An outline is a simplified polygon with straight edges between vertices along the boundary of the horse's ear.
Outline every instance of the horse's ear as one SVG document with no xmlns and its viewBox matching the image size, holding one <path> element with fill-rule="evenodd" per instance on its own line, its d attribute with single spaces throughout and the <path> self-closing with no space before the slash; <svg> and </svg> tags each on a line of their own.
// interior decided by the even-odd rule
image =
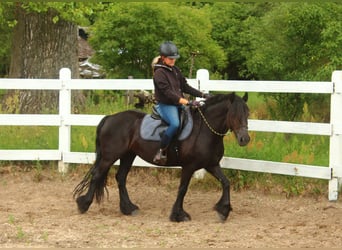
<svg viewBox="0 0 342 250">
<path fill-rule="evenodd" d="M 248 100 L 248 94 L 246 91 L 244 95 L 242 98 L 246 103 Z"/>
<path fill-rule="evenodd" d="M 235 92 L 232 92 L 229 99 L 230 99 L 231 103 L 233 103 L 235 99 L 236 95 Z"/>
</svg>

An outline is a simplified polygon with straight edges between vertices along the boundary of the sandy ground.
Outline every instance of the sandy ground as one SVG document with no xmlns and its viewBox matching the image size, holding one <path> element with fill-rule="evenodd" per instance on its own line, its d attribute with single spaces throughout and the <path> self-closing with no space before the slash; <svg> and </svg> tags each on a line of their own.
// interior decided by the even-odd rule
<svg viewBox="0 0 342 250">
<path fill-rule="evenodd" d="M 276 248 L 281 247 L 306 247 L 325 248 L 342 246 L 342 201 L 329 202 L 325 196 L 315 197 L 297 197 L 287 198 L 282 194 L 266 194 L 256 191 L 231 192 L 233 211 L 225 223 L 221 223 L 212 208 L 221 195 L 221 190 L 199 190 L 192 185 L 185 198 L 184 208 L 192 217 L 192 221 L 180 223 L 169 222 L 168 217 L 177 194 L 178 178 L 161 179 L 150 171 L 151 174 L 134 172 L 129 175 L 128 186 L 132 201 L 141 208 L 137 216 L 124 216 L 119 212 L 117 187 L 113 179 L 109 181 L 109 198 L 99 205 L 94 203 L 86 214 L 79 214 L 71 193 L 82 177 L 84 173 L 72 172 L 63 177 L 54 170 L 35 171 L 13 170 L 13 168 L 0 167 L 0 248 L 15 247 L 69 247 L 76 248 L 97 247 L 126 248 L 137 247 L 160 248 L 183 247 L 187 248 L 270 247 Z"/>
</svg>

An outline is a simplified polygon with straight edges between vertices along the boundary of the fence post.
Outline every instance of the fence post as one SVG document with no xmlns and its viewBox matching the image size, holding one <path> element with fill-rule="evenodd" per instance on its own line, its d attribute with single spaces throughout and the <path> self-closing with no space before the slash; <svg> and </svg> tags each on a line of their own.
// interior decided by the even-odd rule
<svg viewBox="0 0 342 250">
<path fill-rule="evenodd" d="M 199 69 L 196 73 L 196 79 L 198 83 L 198 89 L 199 89 L 204 92 L 207 93 L 210 91 L 202 88 L 204 87 L 202 86 L 201 85 L 201 80 L 202 82 L 205 81 L 209 81 L 209 71 L 206 69 Z"/>
<path fill-rule="evenodd" d="M 198 89 L 202 91 L 207 93 L 209 91 L 202 89 L 201 85 L 201 81 L 205 81 L 209 80 L 209 71 L 205 69 L 198 69 L 196 73 L 196 78 L 198 85 Z M 193 178 L 199 179 L 203 179 L 206 173 L 206 171 L 205 169 L 201 169 L 196 171 L 195 172 L 193 176 L 195 177 Z"/>
<path fill-rule="evenodd" d="M 334 86 L 334 91 L 331 97 L 331 103 L 330 122 L 332 126 L 332 133 L 330 137 L 329 160 L 329 165 L 332 170 L 332 178 L 329 182 L 329 200 L 337 200 L 338 196 L 338 193 L 342 183 L 342 135 L 341 131 L 342 123 L 342 117 L 341 113 L 342 107 L 342 71 L 334 71 L 332 75 L 332 82 Z"/>
<path fill-rule="evenodd" d="M 63 174 L 67 172 L 68 168 L 68 164 L 63 161 L 65 151 L 66 152 L 70 152 L 71 134 L 71 130 L 70 125 L 65 125 L 65 118 L 71 114 L 71 91 L 68 87 L 69 82 L 71 79 L 71 70 L 67 68 L 62 68 L 59 73 L 59 77 L 61 81 L 61 88 L 59 92 L 59 114 L 61 122 L 59 129 L 59 150 L 61 153 L 61 159 L 58 163 L 58 168 L 59 172 L 63 173 Z"/>
</svg>

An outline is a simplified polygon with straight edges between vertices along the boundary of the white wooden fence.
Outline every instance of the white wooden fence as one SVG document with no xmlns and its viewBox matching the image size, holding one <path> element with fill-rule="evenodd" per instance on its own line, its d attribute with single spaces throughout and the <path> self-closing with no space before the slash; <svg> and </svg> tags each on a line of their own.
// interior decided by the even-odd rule
<svg viewBox="0 0 342 250">
<path fill-rule="evenodd" d="M 219 80 L 209 80 L 208 70 L 202 69 L 197 71 L 196 79 L 189 79 L 189 84 L 206 92 L 215 91 L 260 92 L 287 93 L 310 93 L 331 94 L 331 123 L 296 122 L 265 120 L 249 120 L 249 131 L 255 131 L 319 135 L 330 136 L 329 161 L 329 166 L 319 166 L 246 159 L 228 157 L 224 157 L 221 162 L 222 167 L 226 168 L 307 177 L 329 180 L 329 200 L 337 200 L 339 189 L 342 183 L 342 71 L 333 71 L 331 82 L 276 81 L 241 81 Z M 96 89 L 117 90 L 153 90 L 153 83 L 151 79 L 103 79 L 99 80 L 71 79 L 71 71 L 63 67 L 60 71 L 60 79 L 0 79 L 0 89 L 26 89 L 59 90 L 59 114 L 47 115 L 27 114 L 0 114 L 0 125 L 39 126 L 59 126 L 59 145 L 57 150 L 0 150 L 0 160 L 31 160 L 35 161 L 54 160 L 59 162 L 59 171 L 63 173 L 67 171 L 68 163 L 75 163 L 92 164 L 95 159 L 95 152 L 70 152 L 71 126 L 96 126 L 104 115 L 71 114 L 71 90 L 92 90 Z M 154 166 L 137 157 L 133 165 L 138 166 Z"/>
</svg>

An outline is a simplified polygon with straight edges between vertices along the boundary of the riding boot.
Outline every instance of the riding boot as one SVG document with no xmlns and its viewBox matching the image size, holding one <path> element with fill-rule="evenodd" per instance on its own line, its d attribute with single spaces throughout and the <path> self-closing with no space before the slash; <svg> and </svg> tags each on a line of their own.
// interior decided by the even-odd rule
<svg viewBox="0 0 342 250">
<path fill-rule="evenodd" d="M 153 162 L 161 165 L 165 165 L 167 161 L 167 152 L 166 154 L 167 148 L 168 146 L 171 140 L 171 139 L 168 135 L 164 134 L 163 134 L 161 139 L 160 148 L 157 152 L 153 160 Z"/>
</svg>

